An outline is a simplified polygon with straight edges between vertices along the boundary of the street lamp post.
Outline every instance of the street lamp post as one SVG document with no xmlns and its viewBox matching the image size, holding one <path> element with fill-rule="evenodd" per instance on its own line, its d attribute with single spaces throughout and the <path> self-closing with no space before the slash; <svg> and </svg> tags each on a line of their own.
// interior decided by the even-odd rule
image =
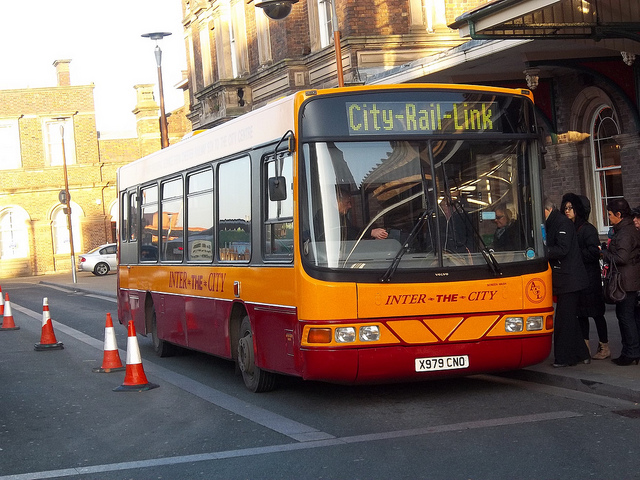
<svg viewBox="0 0 640 480">
<path fill-rule="evenodd" d="M 156 41 L 156 46 L 154 51 L 157 65 L 158 78 L 160 102 L 160 122 L 161 144 L 161 148 L 165 148 L 169 146 L 168 129 L 167 121 L 165 112 L 164 99 L 162 75 L 161 64 L 162 52 L 157 42 L 167 36 L 172 34 L 169 32 L 155 32 L 143 34 L 140 36 Z"/>
<path fill-rule="evenodd" d="M 67 169 L 66 156 L 64 137 L 64 125 L 60 123 L 60 132 L 62 147 L 62 151 L 63 171 L 65 186 L 64 194 L 61 199 L 66 206 L 67 224 L 69 235 L 70 249 L 70 253 L 73 283 L 76 284 L 77 280 L 74 245 L 72 226 L 72 220 L 70 200 L 69 186 Z M 58 120 L 64 120 L 63 118 Z"/>
</svg>

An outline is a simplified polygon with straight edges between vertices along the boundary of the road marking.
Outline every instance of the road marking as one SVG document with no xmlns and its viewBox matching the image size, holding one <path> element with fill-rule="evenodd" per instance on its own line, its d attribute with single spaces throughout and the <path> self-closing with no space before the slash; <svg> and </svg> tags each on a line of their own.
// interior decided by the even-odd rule
<svg viewBox="0 0 640 480">
<path fill-rule="evenodd" d="M 38 472 L 34 472 L 0 477 L 0 480 L 35 480 L 39 479 L 103 473 L 117 471 L 138 469 L 207 461 L 213 461 L 226 459 L 305 450 L 384 440 L 436 434 L 451 432 L 463 432 L 469 430 L 566 419 L 581 417 L 579 413 L 568 411 L 554 412 L 508 417 L 483 420 L 379 433 L 312 441 L 300 443 L 282 444 L 217 452 L 144 460 Z"/>
<path fill-rule="evenodd" d="M 145 358 L 144 362 L 145 372 L 161 379 L 208 402 L 276 432 L 287 436 L 294 440 L 301 442 L 315 441 L 325 439 L 332 439 L 334 436 L 288 418 L 238 399 L 165 368 Z M 87 335 L 57 321 L 55 321 L 55 329 L 90 346 L 102 351 L 104 346 L 104 342 Z M 41 321 L 42 315 L 19 305 L 12 304 L 12 308 L 36 320 Z M 126 351 L 119 349 L 120 355 L 126 358 Z"/>
</svg>

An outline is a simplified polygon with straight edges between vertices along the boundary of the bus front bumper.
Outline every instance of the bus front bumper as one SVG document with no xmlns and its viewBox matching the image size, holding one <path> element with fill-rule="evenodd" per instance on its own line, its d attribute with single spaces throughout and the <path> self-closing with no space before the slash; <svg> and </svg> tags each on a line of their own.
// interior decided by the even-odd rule
<svg viewBox="0 0 640 480">
<path fill-rule="evenodd" d="M 302 349 L 302 377 L 307 380 L 314 380 L 348 384 L 364 384 L 415 381 L 514 370 L 537 364 L 547 359 L 551 351 L 552 333 L 543 335 L 496 339 L 465 343 L 410 346 L 411 345 L 358 348 L 332 349 Z"/>
</svg>

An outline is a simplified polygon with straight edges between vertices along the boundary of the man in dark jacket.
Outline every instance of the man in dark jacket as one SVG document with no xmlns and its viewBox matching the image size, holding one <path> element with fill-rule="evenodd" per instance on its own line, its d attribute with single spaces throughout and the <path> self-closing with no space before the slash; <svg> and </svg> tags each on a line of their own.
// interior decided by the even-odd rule
<svg viewBox="0 0 640 480">
<path fill-rule="evenodd" d="M 552 272 L 553 293 L 557 300 L 554 325 L 554 354 L 555 358 L 554 367 L 563 367 L 575 365 L 579 362 L 590 363 L 590 353 L 583 339 L 577 317 L 580 291 L 588 286 L 587 275 L 580 253 L 573 223 L 559 211 L 554 203 L 548 199 L 545 202 L 545 221 L 547 252 Z"/>
</svg>

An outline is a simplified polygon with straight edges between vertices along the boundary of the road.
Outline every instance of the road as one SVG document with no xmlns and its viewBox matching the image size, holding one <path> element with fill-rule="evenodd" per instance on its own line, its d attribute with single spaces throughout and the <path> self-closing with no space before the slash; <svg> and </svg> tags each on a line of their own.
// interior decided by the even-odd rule
<svg viewBox="0 0 640 480">
<path fill-rule="evenodd" d="M 105 319 L 107 311 L 113 316 L 123 363 L 126 357 L 127 329 L 117 323 L 115 300 L 111 298 L 34 284 L 3 281 L 2 290 L 10 295 L 14 319 L 20 330 L 0 332 L 0 479 L 72 478 L 77 479 L 234 479 L 249 478 L 288 479 L 446 479 L 637 478 L 640 471 L 640 409 L 632 402 L 491 375 L 414 384 L 352 387 L 284 379 L 277 390 L 266 394 L 250 394 L 229 362 L 195 352 L 163 359 L 153 356 L 150 339 L 137 335 L 146 377 L 160 387 L 143 393 L 113 392 L 123 382 L 124 372 L 104 374 L 91 372 L 102 363 Z M 64 350 L 36 352 L 33 345 L 41 340 L 42 298 L 47 296 L 57 340 L 64 343 Z"/>
</svg>

